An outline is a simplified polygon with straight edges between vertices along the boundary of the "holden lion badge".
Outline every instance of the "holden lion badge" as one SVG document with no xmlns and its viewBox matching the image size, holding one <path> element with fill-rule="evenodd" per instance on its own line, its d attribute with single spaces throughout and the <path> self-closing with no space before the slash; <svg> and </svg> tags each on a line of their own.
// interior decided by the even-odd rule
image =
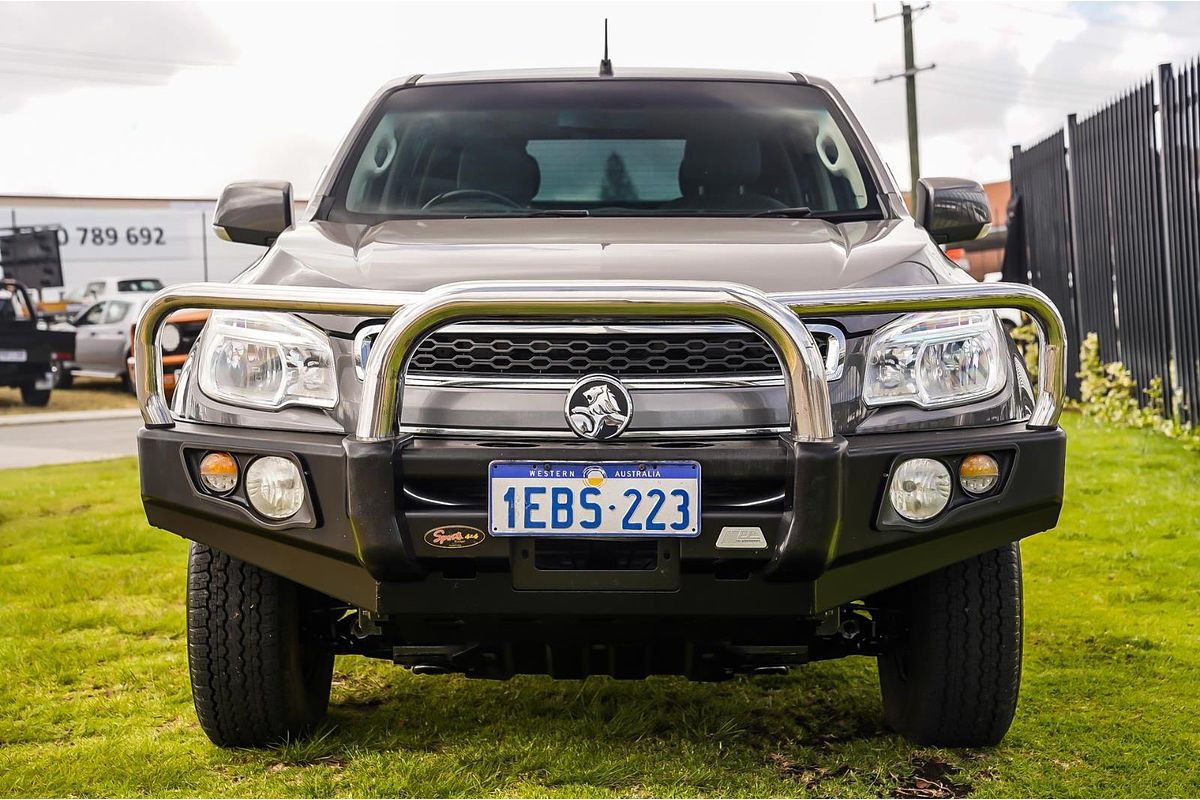
<svg viewBox="0 0 1200 800">
<path fill-rule="evenodd" d="M 632 400 L 629 393 L 618 379 L 606 375 L 590 375 L 582 378 L 568 390 L 565 411 L 568 424 L 575 434 L 584 439 L 599 441 L 615 438 L 625 430 L 632 416 Z"/>
</svg>

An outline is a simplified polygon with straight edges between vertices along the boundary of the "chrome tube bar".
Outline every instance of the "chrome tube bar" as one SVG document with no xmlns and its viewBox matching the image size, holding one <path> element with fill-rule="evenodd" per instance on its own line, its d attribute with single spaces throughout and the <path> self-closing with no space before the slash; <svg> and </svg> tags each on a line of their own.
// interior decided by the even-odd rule
<svg viewBox="0 0 1200 800">
<path fill-rule="evenodd" d="M 798 317 L 985 308 L 1017 308 L 1032 315 L 1040 327 L 1039 396 L 1029 427 L 1055 427 L 1065 398 L 1066 344 L 1061 316 L 1045 295 L 1029 287 L 1005 283 L 872 288 L 768 295 L 737 284 L 640 282 L 516 282 L 452 284 L 422 293 L 345 289 L 204 283 L 181 285 L 162 290 L 144 306 L 134 337 L 137 391 L 146 427 L 169 427 L 174 424 L 162 391 L 161 361 L 156 344 L 159 329 L 170 314 L 182 309 L 248 310 L 391 317 L 375 342 L 368 359 L 356 436 L 369 441 L 395 436 L 405 368 L 415 345 L 431 331 L 458 320 L 488 321 L 563 318 L 608 322 L 647 320 L 721 320 L 741 323 L 758 331 L 775 350 L 788 385 L 790 433 L 797 440 L 827 440 L 833 436 L 824 364 L 815 342 Z"/>
<path fill-rule="evenodd" d="M 1039 328 L 1038 396 L 1028 425 L 1032 428 L 1055 428 L 1066 400 L 1067 361 L 1065 327 L 1059 311 L 1044 293 L 1032 287 L 1009 283 L 973 283 L 837 290 L 803 293 L 773 294 L 772 299 L 788 306 L 799 316 L 877 313 L 903 313 L 976 309 L 1014 308 L 1032 316 Z"/>
<path fill-rule="evenodd" d="M 162 366 L 157 347 L 157 332 L 170 314 L 183 309 L 214 309 L 321 313 L 345 315 L 391 315 L 399 308 L 419 297 L 419 293 L 330 288 L 209 283 L 192 283 L 165 288 L 150 299 L 142 309 L 134 334 L 133 351 L 135 362 L 137 395 L 147 427 L 170 427 L 174 424 L 162 390 Z"/>
<path fill-rule="evenodd" d="M 790 309 L 745 286 L 697 282 L 677 283 L 597 282 L 487 282 L 451 284 L 432 291 L 391 318 L 376 338 L 367 361 L 356 435 L 360 440 L 375 441 L 395 436 L 408 360 L 421 339 L 434 330 L 459 320 L 574 319 L 626 320 L 722 320 L 742 323 L 760 334 L 772 346 L 781 365 L 787 386 L 791 435 L 798 441 L 830 440 L 834 435 L 823 358 L 812 336 Z"/>
</svg>

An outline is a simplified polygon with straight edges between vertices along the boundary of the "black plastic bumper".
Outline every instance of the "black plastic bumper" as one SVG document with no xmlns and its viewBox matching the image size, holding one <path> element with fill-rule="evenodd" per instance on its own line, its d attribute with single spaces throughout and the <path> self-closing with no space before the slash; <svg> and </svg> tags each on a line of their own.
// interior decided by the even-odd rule
<svg viewBox="0 0 1200 800">
<path fill-rule="evenodd" d="M 143 498 L 150 523 L 209 545 L 365 609 L 415 619 L 501 620 L 522 617 L 778 618 L 813 615 L 1055 525 L 1061 502 L 1066 438 L 1061 430 L 1030 431 L 1022 424 L 950 431 L 858 436 L 825 443 L 794 444 L 777 438 L 676 443 L 500 443 L 414 439 L 372 444 L 324 434 L 299 434 L 181 423 L 171 429 L 139 432 Z M 704 478 L 702 530 L 696 539 L 658 540 L 655 564 L 649 569 L 542 569 L 536 557 L 545 540 L 483 537 L 476 546 L 443 550 L 426 541 L 429 530 L 467 526 L 486 531 L 485 481 L 490 460 L 563 461 L 700 461 Z M 242 501 L 207 496 L 196 481 L 195 464 L 207 450 L 230 451 L 246 464 L 258 454 L 284 455 L 301 463 L 308 482 L 310 503 L 292 522 L 266 525 Z M 905 523 L 884 502 L 888 475 L 897 459 L 919 455 L 941 458 L 953 469 L 960 458 L 975 451 L 993 454 L 1002 465 L 1001 486 L 989 496 L 973 499 L 958 489 L 947 511 L 925 524 Z M 760 527 L 769 545 L 764 550 L 726 550 L 715 546 L 722 528 Z"/>
</svg>

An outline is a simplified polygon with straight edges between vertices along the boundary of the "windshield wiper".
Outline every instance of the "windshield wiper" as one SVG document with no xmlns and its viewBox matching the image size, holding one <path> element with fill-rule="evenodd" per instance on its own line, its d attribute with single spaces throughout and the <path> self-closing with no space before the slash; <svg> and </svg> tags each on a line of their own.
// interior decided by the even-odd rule
<svg viewBox="0 0 1200 800">
<path fill-rule="evenodd" d="M 750 214 L 749 217 L 773 217 L 800 218 L 809 217 L 812 213 L 811 207 L 785 207 L 783 208 L 773 208 Z"/>
<path fill-rule="evenodd" d="M 515 218 L 574 217 L 590 217 L 590 212 L 585 209 L 544 209 L 538 210 L 485 213 L 472 213 L 460 215 L 455 215 L 450 218 L 461 219 L 486 219 Z"/>
<path fill-rule="evenodd" d="M 590 212 L 586 209 L 545 209 L 541 210 L 534 210 L 519 216 L 532 217 L 585 217 L 590 216 Z"/>
</svg>

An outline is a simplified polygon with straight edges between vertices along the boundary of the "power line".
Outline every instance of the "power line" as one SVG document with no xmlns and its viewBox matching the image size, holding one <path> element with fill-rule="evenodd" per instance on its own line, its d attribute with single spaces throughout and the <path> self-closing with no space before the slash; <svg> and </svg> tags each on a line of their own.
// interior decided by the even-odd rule
<svg viewBox="0 0 1200 800">
<path fill-rule="evenodd" d="M 55 80 L 91 82 L 124 85 L 161 85 L 182 69 L 228 66 L 228 63 L 182 59 L 172 60 L 150 57 L 132 56 L 0 42 L 0 74 L 19 75 Z"/>
<path fill-rule="evenodd" d="M 1086 102 L 1088 98 L 1103 96 L 1105 92 L 1100 91 L 1090 94 L 1078 94 L 1071 92 L 1059 92 L 1053 89 L 1026 85 L 1014 82 L 1010 83 L 986 83 L 969 76 L 957 75 L 948 69 L 945 73 L 934 76 L 937 83 L 948 83 L 964 90 L 974 91 L 990 97 L 1019 97 L 1027 95 L 1033 95 L 1042 99 L 1073 103 Z"/>
<path fill-rule="evenodd" d="M 973 74 L 999 79 L 1005 82 L 1018 81 L 1037 85 L 1050 84 L 1064 88 L 1075 89 L 1082 91 L 1110 90 L 1112 85 L 1095 83 L 1064 80 L 1057 78 L 1045 78 L 1027 74 L 1018 75 L 1006 70 L 996 70 L 959 64 L 943 64 L 942 69 L 950 71 Z"/>
<path fill-rule="evenodd" d="M 1088 102 L 1096 98 L 1105 96 L 1116 91 L 1113 87 L 1086 89 L 1067 89 L 1050 85 L 1042 85 L 1035 81 L 1000 79 L 992 81 L 985 81 L 976 76 L 958 73 L 953 67 L 948 66 L 936 77 L 940 80 L 948 80 L 972 89 L 989 91 L 993 94 L 1005 94 L 1007 89 L 1009 94 L 1018 95 L 1024 93 L 1052 99 L 1057 99 L 1069 102 Z"/>
<path fill-rule="evenodd" d="M 950 67 L 936 76 L 939 80 L 950 79 L 957 82 L 956 88 L 967 89 L 977 93 L 987 92 L 987 96 L 999 99 L 1016 99 L 1034 104 L 1036 99 L 1061 105 L 1092 107 L 1124 92 L 1131 86 L 1141 85 L 1146 79 L 1128 81 L 1103 86 L 1095 85 L 1088 89 L 1068 90 L 1047 86 L 1039 86 L 1035 79 L 1020 83 L 1020 91 L 1005 94 L 1004 89 L 1017 86 L 1017 83 L 1003 80 L 987 84 L 983 84 L 967 75 L 955 75 L 957 67 Z"/>
<path fill-rule="evenodd" d="M 161 85 L 171 77 L 170 73 L 144 74 L 140 75 L 133 73 L 106 74 L 95 71 L 49 71 L 45 69 L 23 69 L 18 66 L 7 66 L 0 64 L 0 74 L 20 75 L 55 80 L 94 82 L 123 85 L 142 85 L 146 86 Z"/>
<path fill-rule="evenodd" d="M 126 56 L 109 53 L 45 47 L 5 42 L 0 42 L 0 50 L 15 52 L 19 54 L 36 55 L 73 59 L 96 60 L 114 62 L 124 62 L 132 67 L 154 65 L 176 68 L 185 67 L 210 67 L 229 66 L 232 62 L 202 61 L 183 59 L 163 59 L 150 57 Z"/>
<path fill-rule="evenodd" d="M 1014 98 L 989 95 L 982 95 L 973 91 L 959 87 L 930 83 L 927 88 L 937 94 L 947 95 L 958 98 L 969 99 L 1010 100 Z M 1061 111 L 1070 104 L 1059 102 L 1041 101 L 1022 98 L 1020 102 L 1025 105 L 1046 109 Z"/>
<path fill-rule="evenodd" d="M 927 84 L 927 88 L 938 93 L 947 94 L 968 99 L 1001 101 L 1010 102 L 1042 108 L 1064 111 L 1083 102 L 1079 100 L 1069 99 L 1060 99 L 1048 97 L 1033 97 L 1013 93 L 1005 94 L 980 88 L 976 86 L 970 87 L 936 81 L 932 81 Z"/>
</svg>

